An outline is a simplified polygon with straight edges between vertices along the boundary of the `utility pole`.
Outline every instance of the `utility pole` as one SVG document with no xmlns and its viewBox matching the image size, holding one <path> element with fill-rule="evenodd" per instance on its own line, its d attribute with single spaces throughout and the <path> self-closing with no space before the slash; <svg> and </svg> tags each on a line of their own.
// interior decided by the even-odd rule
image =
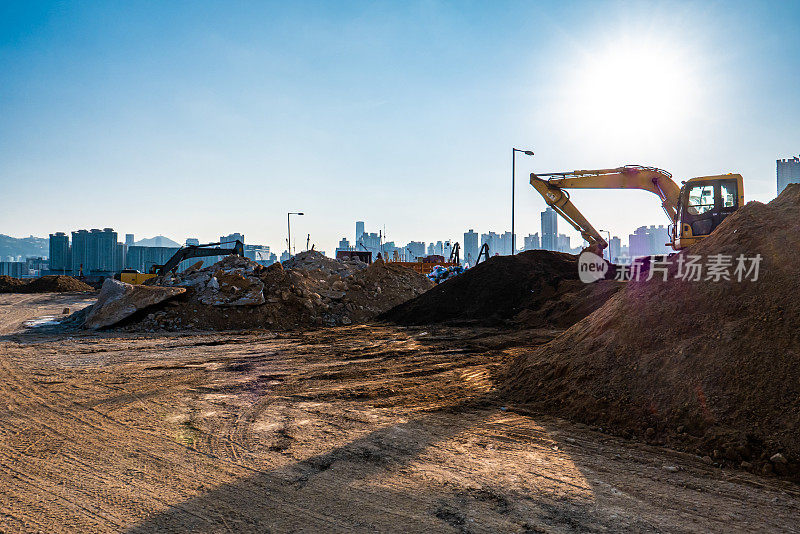
<svg viewBox="0 0 800 534">
<path fill-rule="evenodd" d="M 511 231 L 512 249 L 511 253 L 513 256 L 516 252 L 515 220 L 515 156 L 516 152 L 520 152 L 526 155 L 531 156 L 535 155 L 533 151 L 514 148 L 512 148 L 512 195 L 511 218 Z"/>
</svg>

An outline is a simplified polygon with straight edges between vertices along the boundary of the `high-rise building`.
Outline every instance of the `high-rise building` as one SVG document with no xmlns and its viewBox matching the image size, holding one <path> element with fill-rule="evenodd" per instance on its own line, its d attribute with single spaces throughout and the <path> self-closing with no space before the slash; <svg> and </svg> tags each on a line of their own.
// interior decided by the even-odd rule
<svg viewBox="0 0 800 534">
<path fill-rule="evenodd" d="M 789 159 L 780 159 L 776 161 L 777 173 L 777 193 L 780 194 L 789 183 L 800 183 L 800 157 L 794 157 Z"/>
<path fill-rule="evenodd" d="M 50 270 L 64 274 L 68 272 L 72 272 L 71 257 L 71 250 L 68 236 L 63 232 L 58 232 L 49 235 L 49 258 Z"/>
<path fill-rule="evenodd" d="M 221 244 L 228 243 L 232 243 L 237 240 L 244 243 L 244 235 L 240 233 L 233 233 L 227 236 L 221 236 L 219 241 Z"/>
<path fill-rule="evenodd" d="M 362 221 L 356 221 L 355 240 L 354 242 L 357 249 L 362 236 L 365 232 L 365 223 Z"/>
<path fill-rule="evenodd" d="M 629 253 L 632 258 L 644 256 L 668 254 L 672 249 L 667 245 L 669 238 L 668 229 L 662 225 L 656 226 L 652 225 L 649 227 L 643 226 L 636 229 L 634 233 L 629 235 Z"/>
<path fill-rule="evenodd" d="M 465 262 L 472 266 L 476 263 L 479 250 L 479 236 L 472 228 L 468 232 L 464 233 L 464 244 L 463 257 Z"/>
<path fill-rule="evenodd" d="M 72 247 L 71 270 L 73 274 L 94 275 L 106 275 L 115 273 L 121 270 L 123 262 L 123 245 L 117 242 L 117 233 L 110 228 L 105 229 L 80 230 L 72 232 Z"/>
<path fill-rule="evenodd" d="M 352 250 L 350 243 L 347 239 L 348 238 L 343 237 L 339 242 L 337 247 L 336 250 L 337 252 L 341 250 L 342 251 Z"/>
<path fill-rule="evenodd" d="M 547 250 L 558 250 L 557 235 L 557 214 L 551 207 L 547 207 L 541 214 L 541 228 L 542 232 L 541 243 L 542 249 Z"/>
<path fill-rule="evenodd" d="M 198 246 L 200 243 L 198 238 L 187 238 L 185 241 L 185 245 L 188 246 Z"/>
<path fill-rule="evenodd" d="M 540 242 L 539 233 L 534 233 L 536 234 L 525 236 L 524 239 L 524 251 L 535 250 L 540 249 Z"/>
<path fill-rule="evenodd" d="M 500 236 L 494 232 L 490 232 L 487 234 L 481 234 L 481 249 L 485 244 L 488 248 L 489 256 L 500 254 L 500 250 L 501 246 L 500 241 Z"/>
<path fill-rule="evenodd" d="M 171 247 L 129 246 L 127 250 L 125 262 L 125 267 L 131 269 L 136 269 L 143 273 L 148 273 L 153 265 L 163 265 L 180 249 Z M 197 260 L 186 260 L 194 264 Z"/>
<path fill-rule="evenodd" d="M 504 232 L 500 238 L 501 250 L 499 251 L 500 255 L 510 255 L 514 252 L 513 249 L 513 241 L 511 231 L 506 231 L 508 232 Z"/>
<path fill-rule="evenodd" d="M 134 246 L 135 242 L 134 234 L 125 234 L 125 245 L 128 246 Z"/>
<path fill-rule="evenodd" d="M 27 269 L 27 263 L 23 261 L 9 261 L 7 262 L 0 262 L 0 275 L 10 276 L 16 278 L 21 278 L 28 275 L 29 273 Z"/>
<path fill-rule="evenodd" d="M 622 250 L 621 239 L 616 236 L 610 237 L 608 251 L 610 261 L 617 263 L 622 254 Z"/>
<path fill-rule="evenodd" d="M 410 241 L 406 247 L 407 253 L 407 261 L 416 261 L 416 259 L 425 256 L 425 252 L 426 248 L 424 242 Z"/>
<path fill-rule="evenodd" d="M 571 252 L 570 236 L 563 234 L 559 234 L 556 239 L 556 247 L 554 250 L 561 252 L 566 252 L 568 253 Z"/>
</svg>

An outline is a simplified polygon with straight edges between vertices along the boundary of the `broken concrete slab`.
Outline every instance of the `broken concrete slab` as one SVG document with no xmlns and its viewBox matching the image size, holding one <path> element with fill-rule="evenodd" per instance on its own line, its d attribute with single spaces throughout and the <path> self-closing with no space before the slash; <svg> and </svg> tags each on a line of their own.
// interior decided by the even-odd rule
<svg viewBox="0 0 800 534">
<path fill-rule="evenodd" d="M 185 292 L 186 288 L 176 287 L 167 287 L 136 285 L 129 284 L 109 278 L 105 280 L 96 303 L 92 307 L 83 325 L 84 328 L 95 330 L 113 325 L 132 315 L 138 311 L 159 303 Z"/>
<path fill-rule="evenodd" d="M 215 306 L 257 306 L 266 302 L 263 292 L 264 284 L 259 278 L 246 269 L 236 268 L 226 271 L 218 270 L 208 282 L 204 291 L 200 294 L 199 299 L 203 304 Z"/>
</svg>

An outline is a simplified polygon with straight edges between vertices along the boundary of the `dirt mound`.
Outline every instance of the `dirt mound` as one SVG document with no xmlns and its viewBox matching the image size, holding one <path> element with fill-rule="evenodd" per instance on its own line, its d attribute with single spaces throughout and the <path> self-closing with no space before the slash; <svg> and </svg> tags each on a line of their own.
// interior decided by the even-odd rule
<svg viewBox="0 0 800 534">
<path fill-rule="evenodd" d="M 26 282 L 22 280 L 5 275 L 0 275 L 0 293 L 7 293 L 20 292 L 19 288 L 26 285 Z"/>
<path fill-rule="evenodd" d="M 600 308 L 548 344 L 518 358 L 512 367 L 507 388 L 517 399 L 562 416 L 602 426 L 620 434 L 639 437 L 711 457 L 715 462 L 739 465 L 752 471 L 798 476 L 800 470 L 800 372 L 800 281 L 796 269 L 800 255 L 800 185 L 790 186 L 768 205 L 751 202 L 726 219 L 711 236 L 671 259 L 665 282 L 660 274 L 649 281 L 632 282 Z M 705 267 L 700 281 L 683 280 L 678 273 L 688 273 L 685 262 L 699 255 Z M 732 258 L 728 280 L 715 281 L 707 266 L 723 258 Z M 754 266 L 750 259 L 762 255 L 757 280 L 753 272 L 736 271 L 740 254 L 746 270 Z"/>
<path fill-rule="evenodd" d="M 6 276 L 0 276 L 0 293 L 34 293 L 57 292 L 74 292 L 93 291 L 94 288 L 70 276 L 58 275 L 50 275 L 29 280 L 22 280 Z"/>
<path fill-rule="evenodd" d="M 367 321 L 392 307 L 424 292 L 434 285 L 424 276 L 404 267 L 377 262 L 344 276 L 336 273 L 349 271 L 347 266 L 327 264 L 325 269 L 284 268 L 279 263 L 265 268 L 245 258 L 230 256 L 212 266 L 189 273 L 152 279 L 148 284 L 185 287 L 187 292 L 145 314 L 132 317 L 124 327 L 131 330 L 181 329 L 219 330 L 257 328 L 286 330 L 325 326 L 345 325 Z"/>
<path fill-rule="evenodd" d="M 620 287 L 615 281 L 605 281 L 588 286 L 578 280 L 577 256 L 569 254 L 535 249 L 512 256 L 495 256 L 458 276 L 444 282 L 417 298 L 396 307 L 379 318 L 405 325 L 441 323 L 468 323 L 495 324 L 511 321 L 520 321 L 527 326 L 569 326 L 598 307 Z"/>
<path fill-rule="evenodd" d="M 322 254 L 316 251 L 311 250 L 299 253 L 288 260 L 282 263 L 284 269 L 293 270 L 300 270 L 311 271 L 316 270 L 321 271 L 326 274 L 336 274 L 342 276 L 347 276 L 357 271 L 367 268 L 367 264 L 357 260 L 350 260 L 342 261 L 326 257 Z"/>
</svg>

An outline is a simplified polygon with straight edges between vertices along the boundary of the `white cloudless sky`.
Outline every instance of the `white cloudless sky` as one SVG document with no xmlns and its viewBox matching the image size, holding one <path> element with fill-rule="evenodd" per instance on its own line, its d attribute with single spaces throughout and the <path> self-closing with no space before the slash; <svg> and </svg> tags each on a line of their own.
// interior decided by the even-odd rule
<svg viewBox="0 0 800 534">
<path fill-rule="evenodd" d="M 293 236 L 301 249 L 309 232 L 317 248 L 332 253 L 340 237 L 353 238 L 355 220 L 365 220 L 368 232 L 384 228 L 393 241 L 457 239 L 470 227 L 479 232 L 510 230 L 510 147 L 531 148 L 537 155 L 517 158 L 517 244 L 525 234 L 539 231 L 539 213 L 545 205 L 527 183 L 527 173 L 638 164 L 663 167 L 678 179 L 736 171 L 745 177 L 745 198 L 766 201 L 775 196 L 775 159 L 800 153 L 800 102 L 796 90 L 800 73 L 800 9 L 795 3 L 669 2 L 429 2 L 208 2 L 0 3 L 0 233 L 19 236 L 107 226 L 139 238 L 162 234 L 182 243 L 188 236 L 210 241 L 230 232 L 243 232 L 248 242 L 268 244 L 277 252 L 285 248 L 287 210 L 307 213 L 293 220 Z M 625 237 L 638 226 L 668 223 L 655 196 L 642 192 L 578 191 L 572 197 L 596 227 Z"/>
</svg>

